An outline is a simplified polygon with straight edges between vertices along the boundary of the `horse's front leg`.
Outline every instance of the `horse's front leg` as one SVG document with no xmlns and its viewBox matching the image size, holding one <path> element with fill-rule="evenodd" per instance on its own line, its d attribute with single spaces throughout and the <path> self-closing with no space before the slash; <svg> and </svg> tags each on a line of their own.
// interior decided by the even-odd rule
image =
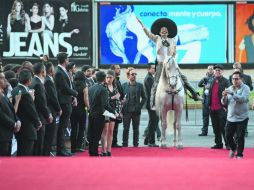
<svg viewBox="0 0 254 190">
<path fill-rule="evenodd" d="M 174 119 L 173 128 L 174 132 L 173 137 L 173 146 L 176 147 L 177 146 L 176 143 L 176 116 Z M 175 114 L 175 113 L 174 112 L 174 114 Z"/>
<path fill-rule="evenodd" d="M 167 112 L 165 111 L 161 111 L 160 118 L 161 116 L 161 125 L 162 133 L 161 137 L 162 135 L 161 140 L 161 148 L 166 148 L 167 146 L 166 139 L 166 135 L 167 121 L 167 117 L 166 119 L 167 115 Z"/>
<path fill-rule="evenodd" d="M 176 115 L 175 120 L 176 118 L 175 122 L 175 126 L 178 132 L 178 137 L 177 144 L 176 148 L 177 146 L 177 149 L 183 149 L 182 135 L 181 126 L 181 122 L 182 110 L 178 110 L 177 112 L 176 110 Z"/>
</svg>

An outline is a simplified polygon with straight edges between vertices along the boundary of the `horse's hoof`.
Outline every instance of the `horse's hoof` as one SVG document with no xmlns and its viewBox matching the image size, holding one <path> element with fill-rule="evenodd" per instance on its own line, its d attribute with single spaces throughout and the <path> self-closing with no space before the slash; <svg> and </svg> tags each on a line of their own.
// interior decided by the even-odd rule
<svg viewBox="0 0 254 190">
<path fill-rule="evenodd" d="M 165 149 L 167 148 L 167 145 L 166 144 L 162 144 L 161 143 L 160 148 Z"/>
<path fill-rule="evenodd" d="M 178 149 L 183 149 L 183 145 L 181 144 L 179 144 L 175 147 Z"/>
</svg>

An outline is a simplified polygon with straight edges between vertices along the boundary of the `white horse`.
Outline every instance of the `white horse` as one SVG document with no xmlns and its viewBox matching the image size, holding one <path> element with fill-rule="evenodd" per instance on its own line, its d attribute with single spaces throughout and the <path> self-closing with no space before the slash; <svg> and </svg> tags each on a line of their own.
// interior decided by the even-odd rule
<svg viewBox="0 0 254 190">
<path fill-rule="evenodd" d="M 156 102 L 155 102 L 157 113 L 159 114 L 161 121 L 162 135 L 161 144 L 161 148 L 167 148 L 166 137 L 166 131 L 168 123 L 167 122 L 167 117 L 169 110 L 170 112 L 174 111 L 174 114 L 169 114 L 168 122 L 169 120 L 173 121 L 174 135 L 173 143 L 175 148 L 181 149 L 183 148 L 181 128 L 181 119 L 184 101 L 184 88 L 178 69 L 178 65 L 173 57 L 171 57 L 167 60 L 163 62 L 163 67 L 158 85 L 156 93 Z M 176 142 L 176 128 L 178 131 L 178 138 Z"/>
</svg>

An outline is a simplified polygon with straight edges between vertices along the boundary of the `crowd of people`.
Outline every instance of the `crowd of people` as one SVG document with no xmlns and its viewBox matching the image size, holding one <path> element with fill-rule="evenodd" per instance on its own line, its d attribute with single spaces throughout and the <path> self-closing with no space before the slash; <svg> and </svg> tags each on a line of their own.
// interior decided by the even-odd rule
<svg viewBox="0 0 254 190">
<path fill-rule="evenodd" d="M 238 158 L 243 158 L 244 143 L 245 137 L 249 136 L 248 135 L 248 130 L 247 129 L 249 117 L 248 113 L 249 109 L 249 99 L 250 93 L 253 89 L 252 80 L 250 76 L 243 73 L 242 65 L 238 62 L 233 64 L 233 71 L 227 80 L 223 75 L 223 71 L 224 69 L 222 65 L 208 66 L 206 76 L 200 80 L 198 86 L 203 88 L 203 99 L 202 103 L 203 107 L 202 111 L 203 121 L 203 126 L 201 130 L 202 131 L 198 136 L 207 136 L 208 132 L 209 120 L 209 115 L 211 119 L 214 135 L 215 133 L 215 145 L 210 148 L 215 149 L 223 149 L 223 138 L 226 149 L 230 150 L 229 157 L 235 157 L 235 153 Z M 251 107 L 254 108 L 254 102 Z"/>
<path fill-rule="evenodd" d="M 144 144 L 150 147 L 157 147 L 155 140 L 155 133 L 158 128 L 159 119 L 155 110 L 155 98 L 164 63 L 171 59 L 176 59 L 177 54 L 175 37 L 177 33 L 177 26 L 172 20 L 163 18 L 154 22 L 152 26 L 151 31 L 137 18 L 145 33 L 153 42 L 156 47 L 156 57 L 157 65 L 150 63 L 146 66 L 148 71 L 143 84 L 137 81 L 137 73 L 134 67 L 127 67 L 126 74 L 128 81 L 122 84 L 120 80 L 120 65 L 114 65 L 106 72 L 95 69 L 87 65 L 82 66 L 81 70 L 77 71 L 75 63 L 70 62 L 66 53 L 61 52 L 57 54 L 58 65 L 55 73 L 53 64 L 48 61 L 48 57 L 44 56 L 42 61 L 34 64 L 27 61 L 18 66 L 6 65 L 0 75 L 0 155 L 11 156 L 12 138 L 14 134 L 17 141 L 17 156 L 34 155 L 52 155 L 52 143 L 56 138 L 56 156 L 72 156 L 77 152 L 84 152 L 84 139 L 88 139 L 90 156 L 112 156 L 111 147 L 129 147 L 129 131 L 131 122 L 133 127 L 133 147 L 139 147 L 139 130 L 141 111 L 145 103 L 149 117 Z M 217 149 L 222 149 L 224 145 L 230 152 L 230 157 L 243 157 L 244 139 L 247 134 L 249 99 L 250 92 L 253 88 L 250 76 L 244 74 L 240 63 L 234 63 L 234 71 L 229 80 L 223 77 L 223 65 L 209 66 L 207 74 L 199 83 L 199 87 L 204 87 L 203 99 L 199 94 L 190 84 L 177 65 L 177 71 L 183 83 L 184 88 L 188 90 L 195 101 L 202 100 L 203 104 L 203 124 L 202 133 L 198 136 L 206 136 L 208 132 L 209 119 L 210 115 L 215 136 L 215 145 L 210 148 Z M 65 132 L 68 126 L 71 126 L 71 152 L 67 151 L 65 144 Z M 119 145 L 117 140 L 118 126 L 121 121 L 123 125 L 122 145 Z M 32 7 L 33 14 L 31 21 L 37 18 L 38 5 Z M 102 152 L 98 153 L 98 147 L 101 140 Z M 88 117 L 88 130 L 86 130 L 86 121 Z M 23 5 L 22 4 L 14 6 L 20 9 Z M 60 12 L 66 13 L 60 6 Z"/>
<path fill-rule="evenodd" d="M 0 155 L 5 156 L 11 156 L 12 140 L 14 134 L 17 141 L 17 156 L 43 155 L 48 156 L 53 155 L 52 150 L 52 146 L 56 141 L 56 156 L 72 156 L 77 152 L 84 152 L 85 138 L 89 144 L 89 156 L 111 156 L 111 147 L 121 147 L 117 141 L 117 134 L 118 124 L 122 122 L 124 126 L 123 139 L 123 146 L 127 148 L 128 144 L 129 129 L 131 121 L 133 122 L 134 142 L 134 146 L 139 146 L 139 126 L 141 110 L 146 100 L 145 92 L 142 84 L 136 81 L 136 71 L 133 67 L 128 68 L 126 74 L 129 81 L 123 84 L 119 81 L 120 71 L 120 65 L 113 65 L 106 73 L 87 65 L 77 69 L 74 62 L 69 62 L 67 53 L 59 53 L 57 56 L 58 64 L 55 71 L 54 65 L 48 60 L 48 56 L 45 55 L 41 57 L 41 61 L 33 64 L 29 61 L 25 61 L 20 65 L 8 64 L 4 66 L 0 74 L 0 89 L 1 93 L 0 98 Z M 71 125 L 71 151 L 67 150 L 65 144 L 65 131 Z M 99 140 L 102 145 L 102 150 L 101 154 L 98 153 Z M 87 117 L 89 120 L 89 125 L 88 130 L 86 129 Z"/>
<path fill-rule="evenodd" d="M 58 63 L 56 70 L 53 64 L 49 61 L 47 56 L 43 56 L 41 61 L 34 64 L 26 60 L 20 65 L 6 64 L 0 74 L 0 156 L 11 156 L 12 140 L 14 134 L 17 141 L 17 156 L 43 155 L 48 156 L 53 155 L 52 150 L 53 142 L 56 141 L 56 156 L 72 156 L 78 152 L 83 152 L 86 138 L 89 145 L 89 156 L 112 156 L 111 147 L 128 147 L 130 123 L 133 125 L 133 147 L 139 147 L 139 130 L 141 110 L 145 103 L 149 118 L 144 144 L 150 147 L 157 147 L 155 136 L 159 121 L 156 111 L 151 108 L 151 95 L 156 71 L 155 64 L 151 63 L 147 65 L 147 73 L 143 84 L 136 81 L 137 71 L 132 67 L 127 67 L 126 74 L 128 81 L 122 84 L 119 77 L 121 69 L 119 65 L 112 65 L 108 71 L 104 72 L 86 65 L 77 70 L 75 63 L 69 61 L 66 53 L 59 53 L 57 57 Z M 228 80 L 223 75 L 223 65 L 208 66 L 207 74 L 199 83 L 199 87 L 204 87 L 203 98 L 203 124 L 202 133 L 198 136 L 207 136 L 210 115 L 215 136 L 215 145 L 210 148 L 217 149 L 223 148 L 223 139 L 226 148 L 230 150 L 230 157 L 243 157 L 244 140 L 247 135 L 249 95 L 253 89 L 251 77 L 243 73 L 241 64 L 235 62 L 233 66 L 234 70 Z M 71 125 L 71 149 L 69 152 L 65 145 L 65 130 Z M 123 123 L 122 145 L 117 142 L 118 127 L 119 123 Z M 101 142 L 102 152 L 98 153 L 99 142 Z M 88 118 L 88 130 L 85 126 Z"/>
</svg>

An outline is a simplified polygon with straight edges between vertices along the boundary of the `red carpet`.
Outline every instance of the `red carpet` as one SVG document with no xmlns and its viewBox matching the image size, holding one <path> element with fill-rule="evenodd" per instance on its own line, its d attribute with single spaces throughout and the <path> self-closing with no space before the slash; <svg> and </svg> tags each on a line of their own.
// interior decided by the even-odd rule
<svg viewBox="0 0 254 190">
<path fill-rule="evenodd" d="M 53 189 L 66 190 L 85 190 L 96 189 L 101 190 L 114 189 L 128 190 L 141 189 L 150 190 L 176 189 L 183 190 L 187 189 L 204 190 L 210 189 L 215 190 L 221 189 L 226 190 L 253 190 L 254 186 L 253 173 L 254 175 L 254 149 L 245 149 L 243 160 L 231 159 L 228 158 L 228 151 L 224 150 L 212 150 L 208 148 L 185 148 L 182 150 L 178 150 L 171 148 L 167 149 L 151 148 L 124 148 L 112 150 L 113 157 L 89 157 L 86 152 L 70 158 L 50 157 L 51 158 L 41 157 L 15 158 L 0 158 L 0 190 L 7 190 L 11 189 L 20 190 L 49 190 Z"/>
</svg>

